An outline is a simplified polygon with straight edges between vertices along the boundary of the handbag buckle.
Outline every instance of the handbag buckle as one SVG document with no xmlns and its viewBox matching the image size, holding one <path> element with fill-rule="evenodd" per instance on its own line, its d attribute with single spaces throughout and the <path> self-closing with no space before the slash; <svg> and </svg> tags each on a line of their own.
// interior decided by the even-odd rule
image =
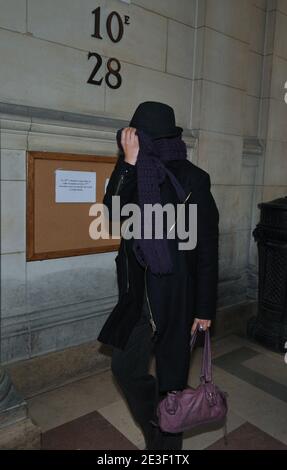
<svg viewBox="0 0 287 470">
<path fill-rule="evenodd" d="M 206 391 L 206 397 L 208 401 L 210 406 L 213 406 L 217 404 L 217 396 L 216 392 L 212 391 L 213 392 L 209 391 Z"/>
<path fill-rule="evenodd" d="M 165 400 L 165 406 L 166 410 L 169 414 L 173 415 L 175 414 L 178 407 L 177 398 L 177 391 L 171 391 L 167 393 L 167 397 L 163 400 Z"/>
</svg>

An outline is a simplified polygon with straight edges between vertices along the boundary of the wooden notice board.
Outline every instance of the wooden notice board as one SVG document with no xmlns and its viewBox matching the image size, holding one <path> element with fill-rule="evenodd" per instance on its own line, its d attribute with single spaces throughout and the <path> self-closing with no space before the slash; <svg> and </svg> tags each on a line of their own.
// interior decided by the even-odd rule
<svg viewBox="0 0 287 470">
<path fill-rule="evenodd" d="M 89 215 L 89 211 L 94 202 L 56 202 L 55 194 L 56 170 L 87 172 L 96 172 L 96 203 L 102 203 L 105 191 L 105 187 L 117 160 L 116 156 L 85 155 L 44 152 L 27 152 L 27 169 L 28 173 L 27 184 L 27 260 L 39 260 L 72 256 L 117 250 L 120 240 L 111 238 L 94 240 L 90 237 L 89 226 L 95 218 Z"/>
</svg>

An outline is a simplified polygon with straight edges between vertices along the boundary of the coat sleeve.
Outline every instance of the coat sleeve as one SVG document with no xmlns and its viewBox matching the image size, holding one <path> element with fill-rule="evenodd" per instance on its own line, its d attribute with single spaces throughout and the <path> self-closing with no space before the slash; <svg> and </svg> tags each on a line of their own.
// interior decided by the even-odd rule
<svg viewBox="0 0 287 470">
<path fill-rule="evenodd" d="M 112 211 L 112 196 L 120 196 L 120 208 L 122 209 L 123 205 L 127 203 L 131 202 L 134 192 L 136 189 L 136 165 L 133 165 L 125 161 L 121 154 L 118 158 L 117 162 L 109 180 L 103 200 L 103 204 L 108 208 L 109 214 L 109 220 L 112 221 L 113 212 Z"/>
<path fill-rule="evenodd" d="M 219 214 L 217 206 L 210 189 L 211 188 L 210 177 L 206 172 L 201 179 L 198 188 L 195 192 L 194 202 L 197 203 L 197 258 L 196 275 L 196 296 L 194 316 L 200 319 L 213 319 L 216 314 L 218 276 L 218 250 L 219 228 Z"/>
</svg>

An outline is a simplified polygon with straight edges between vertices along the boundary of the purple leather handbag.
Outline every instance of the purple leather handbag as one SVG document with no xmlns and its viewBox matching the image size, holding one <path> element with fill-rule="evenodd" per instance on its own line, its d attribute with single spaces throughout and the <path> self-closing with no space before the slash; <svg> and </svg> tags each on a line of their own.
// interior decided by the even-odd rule
<svg viewBox="0 0 287 470">
<path fill-rule="evenodd" d="M 197 426 L 209 423 L 218 423 L 222 422 L 224 426 L 224 433 L 225 443 L 227 443 L 226 421 L 228 408 L 227 403 L 227 393 L 222 391 L 213 383 L 212 378 L 211 347 L 209 331 L 208 327 L 205 333 L 205 340 L 202 361 L 202 366 L 200 378 L 200 383 L 196 389 L 189 387 L 181 391 L 169 391 L 165 397 L 158 403 L 157 410 L 158 424 L 162 431 L 173 433 L 183 432 L 194 428 Z M 198 330 L 198 325 L 192 336 L 190 343 L 191 352 L 195 343 Z"/>
</svg>

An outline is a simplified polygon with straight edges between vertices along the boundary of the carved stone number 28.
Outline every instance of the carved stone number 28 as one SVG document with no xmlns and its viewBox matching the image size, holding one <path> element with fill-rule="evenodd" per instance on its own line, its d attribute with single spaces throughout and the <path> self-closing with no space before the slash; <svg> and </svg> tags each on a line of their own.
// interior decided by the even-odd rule
<svg viewBox="0 0 287 470">
<path fill-rule="evenodd" d="M 122 39 L 124 31 L 124 24 L 129 24 L 129 16 L 124 16 L 124 23 L 119 13 L 113 10 L 108 16 L 106 22 L 106 27 L 108 35 L 112 42 L 117 43 Z M 107 67 L 108 71 L 105 75 L 105 79 L 106 83 L 110 88 L 115 89 L 119 88 L 122 82 L 122 78 L 120 74 L 121 65 L 118 59 L 113 57 L 108 59 L 107 63 Z M 100 69 L 102 65 L 102 59 L 101 55 L 96 52 L 88 52 L 88 60 L 92 57 L 96 57 L 96 64 L 89 77 L 87 83 L 95 85 L 101 85 L 104 77 L 96 78 L 96 76 Z M 91 36 L 98 39 L 103 39 L 100 32 L 100 24 L 101 6 L 92 11 L 92 13 L 95 17 L 94 32 Z M 118 23 L 118 33 L 116 38 L 112 31 L 111 25 L 114 17 Z M 116 83 L 112 84 L 110 80 L 112 74 L 116 79 Z"/>
</svg>

